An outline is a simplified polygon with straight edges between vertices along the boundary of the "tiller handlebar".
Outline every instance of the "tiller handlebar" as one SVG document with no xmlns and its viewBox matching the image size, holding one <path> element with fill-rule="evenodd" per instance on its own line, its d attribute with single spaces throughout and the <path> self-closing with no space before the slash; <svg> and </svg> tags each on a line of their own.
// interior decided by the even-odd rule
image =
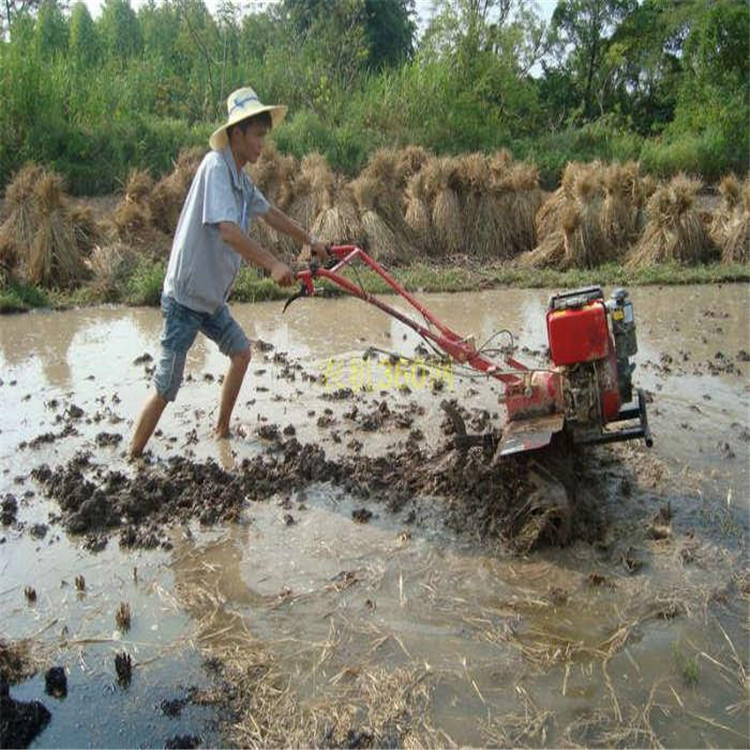
<svg viewBox="0 0 750 750">
<path fill-rule="evenodd" d="M 311 263 L 309 268 L 296 274 L 297 280 L 301 282 L 301 290 L 287 300 L 284 310 L 297 298 L 315 295 L 315 279 L 325 278 L 348 293 L 374 306 L 403 323 L 437 346 L 458 362 L 468 365 L 508 384 L 520 384 L 525 380 L 524 375 L 530 372 L 526 366 L 511 357 L 505 357 L 506 366 L 515 372 L 504 370 L 477 350 L 472 340 L 458 334 L 439 320 L 423 305 L 391 276 L 383 267 L 362 249 L 354 245 L 330 246 L 329 251 L 332 258 L 322 265 L 316 262 Z M 360 260 L 378 274 L 395 292 L 409 303 L 427 321 L 425 325 L 373 295 L 339 273 L 356 260 Z"/>
</svg>

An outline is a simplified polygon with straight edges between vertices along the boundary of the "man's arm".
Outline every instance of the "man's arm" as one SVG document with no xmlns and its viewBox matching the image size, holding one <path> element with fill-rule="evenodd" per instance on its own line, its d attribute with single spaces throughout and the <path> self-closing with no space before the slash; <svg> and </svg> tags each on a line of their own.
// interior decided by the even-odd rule
<svg viewBox="0 0 750 750">
<path fill-rule="evenodd" d="M 264 268 L 270 273 L 274 281 L 280 285 L 286 286 L 294 283 L 293 273 L 289 266 L 282 262 L 241 231 L 238 225 L 232 222 L 219 222 L 219 230 L 221 239 L 233 249 L 250 264 Z"/>
<path fill-rule="evenodd" d="M 328 253 L 325 244 L 319 241 L 308 233 L 293 220 L 277 208 L 272 205 L 267 212 L 260 216 L 269 226 L 278 231 L 282 232 L 297 242 L 300 246 L 309 244 L 314 255 L 320 260 L 324 260 L 328 257 Z"/>
</svg>

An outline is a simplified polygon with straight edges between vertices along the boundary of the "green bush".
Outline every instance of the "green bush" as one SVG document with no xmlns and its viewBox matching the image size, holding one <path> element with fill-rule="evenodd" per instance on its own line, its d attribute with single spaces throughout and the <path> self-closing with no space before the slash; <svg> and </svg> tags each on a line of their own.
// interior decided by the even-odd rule
<svg viewBox="0 0 750 750">
<path fill-rule="evenodd" d="M 0 290 L 0 313 L 24 312 L 32 308 L 48 307 L 50 303 L 45 290 L 16 281 L 11 281 Z"/>
<path fill-rule="evenodd" d="M 155 261 L 146 257 L 141 257 L 135 267 L 133 273 L 127 283 L 127 301 L 132 305 L 159 306 L 160 302 L 165 272 L 165 265 L 163 261 Z"/>
</svg>

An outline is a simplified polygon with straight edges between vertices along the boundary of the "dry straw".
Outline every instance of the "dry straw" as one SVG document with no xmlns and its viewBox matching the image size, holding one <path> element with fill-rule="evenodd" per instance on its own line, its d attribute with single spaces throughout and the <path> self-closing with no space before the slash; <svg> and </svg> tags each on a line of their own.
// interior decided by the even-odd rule
<svg viewBox="0 0 750 750">
<path fill-rule="evenodd" d="M 344 183 L 343 178 L 337 178 L 331 205 L 324 207 L 315 220 L 312 227 L 313 234 L 324 242 L 332 244 L 360 243 L 363 236 L 363 229 L 361 224 L 356 200 L 350 187 Z"/>
<path fill-rule="evenodd" d="M 405 238 L 407 231 L 403 208 L 404 198 L 403 193 L 404 183 L 400 153 L 394 149 L 382 148 L 375 151 L 370 157 L 360 176 L 366 180 L 370 180 L 377 186 L 376 195 L 376 210 L 388 225 L 390 229 L 400 237 Z M 407 244 L 404 238 L 403 245 Z"/>
<path fill-rule="evenodd" d="M 119 301 L 123 284 L 135 261 L 135 255 L 130 246 L 117 242 L 101 246 L 95 246 L 86 262 L 92 276 L 89 287 L 95 299 L 105 302 L 114 302 Z"/>
<path fill-rule="evenodd" d="M 206 152 L 203 147 L 192 147 L 181 150 L 172 172 L 159 180 L 153 187 L 148 197 L 148 201 L 154 227 L 163 232 L 169 234 L 173 233 L 176 228 L 181 210 L 195 174 Z"/>
<path fill-rule="evenodd" d="M 602 208 L 601 225 L 604 240 L 615 250 L 626 249 L 637 239 L 638 233 L 637 221 L 640 198 L 640 184 L 639 165 L 635 162 L 629 162 L 623 165 L 614 164 L 604 169 L 603 178 L 605 197 Z"/>
<path fill-rule="evenodd" d="M 131 171 L 125 186 L 125 192 L 122 200 L 115 210 L 113 220 L 120 238 L 133 242 L 149 239 L 152 235 L 152 212 L 149 201 L 154 185 L 153 179 L 147 171 L 135 169 Z"/>
<path fill-rule="evenodd" d="M 398 184 L 400 189 L 405 189 L 412 177 L 421 171 L 425 164 L 432 156 L 428 151 L 420 146 L 413 145 L 409 145 L 397 151 L 396 171 Z"/>
<path fill-rule="evenodd" d="M 597 264 L 606 258 L 606 247 L 600 225 L 601 206 L 603 201 L 602 169 L 599 163 L 589 165 L 571 162 L 565 168 L 560 186 L 538 210 L 535 219 L 536 233 L 539 245 L 519 258 L 519 263 L 522 267 L 563 269 L 577 266 L 586 267 Z"/>
<path fill-rule="evenodd" d="M 55 173 L 47 172 L 42 178 L 36 188 L 39 222 L 31 247 L 27 272 L 29 281 L 47 287 L 55 286 L 70 287 L 87 274 L 81 256 L 76 246 L 74 230 L 64 193 L 62 179 Z"/>
<path fill-rule="evenodd" d="M 741 199 L 728 223 L 721 246 L 722 254 L 722 261 L 726 263 L 750 263 L 750 176 L 744 180 L 741 191 Z"/>
<path fill-rule="evenodd" d="M 469 254 L 487 258 L 500 256 L 502 250 L 500 239 L 504 229 L 503 215 L 491 192 L 492 182 L 492 173 L 487 159 L 483 154 L 473 153 L 456 159 L 456 165 L 459 199 L 465 236 L 464 241 L 466 250 Z"/>
<path fill-rule="evenodd" d="M 457 254 L 465 251 L 465 237 L 458 193 L 458 165 L 454 159 L 446 158 L 435 158 L 427 162 L 423 168 L 425 176 L 425 188 L 430 206 L 432 223 L 437 254 Z"/>
<path fill-rule="evenodd" d="M 87 274 L 77 245 L 74 218 L 59 175 L 38 165 L 28 164 L 19 171 L 7 188 L 6 199 L 8 217 L 0 229 L 0 255 L 6 277 L 18 267 L 29 282 L 48 287 L 67 287 L 73 285 Z"/>
<path fill-rule="evenodd" d="M 716 249 L 707 232 L 695 207 L 696 195 L 703 184 L 699 180 L 680 174 L 654 192 L 647 204 L 648 223 L 639 242 L 628 255 L 627 264 L 628 268 L 638 268 L 671 261 L 683 264 L 693 264 L 711 261 L 716 257 Z"/>
<path fill-rule="evenodd" d="M 499 152 L 494 158 L 492 190 L 496 198 L 501 217 L 498 227 L 498 242 L 502 244 L 498 254 L 502 257 L 514 257 L 533 248 L 536 243 L 535 217 L 543 203 L 543 193 L 539 186 L 538 168 L 530 163 L 509 161 L 505 152 Z"/>
<path fill-rule="evenodd" d="M 360 211 L 360 217 L 366 248 L 375 259 L 385 262 L 402 261 L 411 257 L 413 251 L 403 238 L 403 234 L 399 234 L 394 231 L 381 213 L 382 201 L 388 198 L 385 194 L 383 184 L 373 177 L 369 177 L 364 174 L 349 184 Z"/>
<path fill-rule="evenodd" d="M 409 179 L 406 191 L 406 204 L 405 221 L 410 233 L 411 240 L 417 249 L 428 256 L 435 253 L 435 244 L 433 236 L 433 231 L 425 184 L 425 177 L 423 172 L 417 172 Z"/>
</svg>

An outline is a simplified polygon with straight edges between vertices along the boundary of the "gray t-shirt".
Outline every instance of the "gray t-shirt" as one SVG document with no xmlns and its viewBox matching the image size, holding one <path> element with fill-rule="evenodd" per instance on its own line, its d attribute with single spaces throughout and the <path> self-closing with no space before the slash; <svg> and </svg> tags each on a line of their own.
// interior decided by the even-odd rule
<svg viewBox="0 0 750 750">
<path fill-rule="evenodd" d="M 241 264 L 241 256 L 221 240 L 218 224 L 222 222 L 234 222 L 244 232 L 248 231 L 250 219 L 268 212 L 270 205 L 243 170 L 238 171 L 230 147 L 220 151 L 212 151 L 207 154 L 197 170 L 181 213 L 176 230 L 163 288 L 164 293 L 187 307 L 200 312 L 215 313 L 226 301 Z"/>
</svg>

